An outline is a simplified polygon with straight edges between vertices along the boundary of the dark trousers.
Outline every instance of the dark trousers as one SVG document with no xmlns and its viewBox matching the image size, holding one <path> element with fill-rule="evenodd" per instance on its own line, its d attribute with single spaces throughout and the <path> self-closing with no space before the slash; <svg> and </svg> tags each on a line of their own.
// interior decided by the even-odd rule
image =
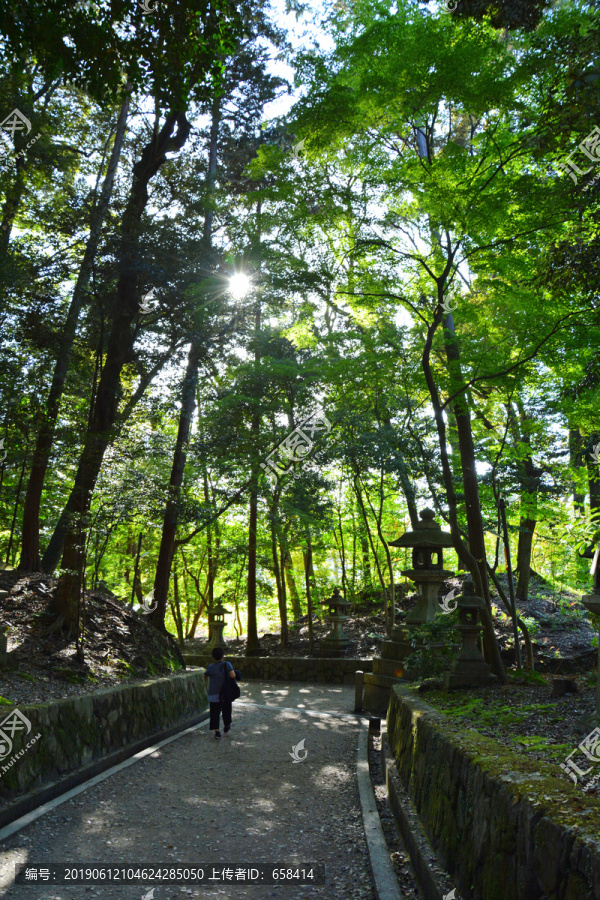
<svg viewBox="0 0 600 900">
<path fill-rule="evenodd" d="M 232 718 L 232 702 L 220 702 L 222 701 L 214 702 L 210 701 L 210 721 L 209 730 L 219 729 L 220 718 L 221 712 L 223 716 L 223 723 L 225 727 L 231 724 Z"/>
</svg>

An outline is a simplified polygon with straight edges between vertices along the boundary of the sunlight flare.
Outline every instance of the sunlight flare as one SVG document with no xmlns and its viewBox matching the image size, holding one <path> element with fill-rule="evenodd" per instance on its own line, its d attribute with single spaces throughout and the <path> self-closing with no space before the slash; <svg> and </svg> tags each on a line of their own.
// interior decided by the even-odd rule
<svg viewBox="0 0 600 900">
<path fill-rule="evenodd" d="M 244 273 L 238 272 L 231 276 L 229 280 L 229 291 L 234 300 L 242 300 L 249 292 L 252 286 L 252 283 L 250 277 Z"/>
</svg>

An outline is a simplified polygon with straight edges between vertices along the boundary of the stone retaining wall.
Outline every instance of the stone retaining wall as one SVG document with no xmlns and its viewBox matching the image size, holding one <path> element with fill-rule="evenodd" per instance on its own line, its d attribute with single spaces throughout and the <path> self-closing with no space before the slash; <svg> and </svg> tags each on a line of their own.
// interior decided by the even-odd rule
<svg viewBox="0 0 600 900">
<path fill-rule="evenodd" d="M 253 680 L 303 682 L 317 682 L 341 684 L 355 684 L 355 671 L 372 672 L 372 660 L 364 660 L 349 658 L 303 658 L 281 657 L 239 657 L 226 654 L 225 658 L 236 668 L 240 670 L 244 679 Z M 205 667 L 214 661 L 211 655 L 184 653 L 186 663 Z"/>
<path fill-rule="evenodd" d="M 13 747 L 10 753 L 0 761 L 0 801 L 5 802 L 49 784 L 60 782 L 65 776 L 104 758 L 113 757 L 131 745 L 135 745 L 155 734 L 198 721 L 199 715 L 209 707 L 202 670 L 138 684 L 127 685 L 82 696 L 30 706 L 19 704 L 18 709 L 31 723 L 31 732 L 17 731 L 12 739 Z M 6 720 L 12 709 L 0 706 L 0 721 Z"/>
<path fill-rule="evenodd" d="M 600 900 L 600 800 L 585 796 L 581 790 L 556 774 L 559 767 L 515 754 L 493 739 L 487 738 L 444 717 L 404 686 L 393 686 L 387 716 L 389 741 L 401 781 L 412 799 L 439 861 L 451 876 L 460 896 L 466 900 Z"/>
</svg>

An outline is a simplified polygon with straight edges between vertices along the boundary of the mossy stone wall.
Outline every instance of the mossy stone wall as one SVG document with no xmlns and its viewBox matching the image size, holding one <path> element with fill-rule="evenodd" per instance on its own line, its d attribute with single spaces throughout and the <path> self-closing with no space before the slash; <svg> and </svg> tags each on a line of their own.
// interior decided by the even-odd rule
<svg viewBox="0 0 600 900">
<path fill-rule="evenodd" d="M 359 670 L 372 672 L 372 660 L 363 660 L 351 658 L 304 658 L 282 657 L 239 657 L 226 654 L 225 657 L 235 668 L 240 670 L 244 679 L 252 680 L 331 683 L 340 684 L 355 684 L 355 671 Z M 184 653 L 186 663 L 205 667 L 214 661 L 211 655 L 192 653 Z"/>
<path fill-rule="evenodd" d="M 583 795 L 582 790 L 556 775 L 556 769 L 542 761 L 523 757 L 496 741 L 461 727 L 432 708 L 405 686 L 393 686 L 387 716 L 388 739 L 400 777 L 413 802 L 441 864 L 452 876 L 458 894 L 466 900 L 600 900 L 600 800 Z"/>
<path fill-rule="evenodd" d="M 33 725 L 30 733 L 17 732 L 13 740 L 14 747 L 10 755 L 0 761 L 0 800 L 5 802 L 63 778 L 68 774 L 155 734 L 192 721 L 209 707 L 202 670 L 132 685 L 127 685 L 83 696 L 29 706 L 18 705 L 18 709 Z M 1 710 L 0 719 L 4 719 L 12 710 L 5 705 Z M 39 734 L 39 738 L 24 752 L 20 752 Z"/>
</svg>

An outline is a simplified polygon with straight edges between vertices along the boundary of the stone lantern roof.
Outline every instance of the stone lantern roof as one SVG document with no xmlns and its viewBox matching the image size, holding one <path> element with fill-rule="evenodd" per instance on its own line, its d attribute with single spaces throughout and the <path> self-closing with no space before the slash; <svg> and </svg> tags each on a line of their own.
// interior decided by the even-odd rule
<svg viewBox="0 0 600 900">
<path fill-rule="evenodd" d="M 338 609 L 343 613 L 350 607 L 352 606 L 352 602 L 345 599 L 344 595 L 341 595 L 339 589 L 335 587 L 331 598 L 325 599 L 319 602 L 322 606 L 330 608 L 333 613 Z"/>
<path fill-rule="evenodd" d="M 415 530 L 406 532 L 397 540 L 388 542 L 390 546 L 402 548 L 406 547 L 430 549 L 454 546 L 451 533 L 442 531 L 441 526 L 435 520 L 435 511 L 425 508 L 420 513 L 421 521 L 417 523 Z"/>
<path fill-rule="evenodd" d="M 223 605 L 220 599 L 217 604 L 211 607 L 208 607 L 208 613 L 214 616 L 224 616 L 232 611 L 226 609 Z"/>
</svg>

